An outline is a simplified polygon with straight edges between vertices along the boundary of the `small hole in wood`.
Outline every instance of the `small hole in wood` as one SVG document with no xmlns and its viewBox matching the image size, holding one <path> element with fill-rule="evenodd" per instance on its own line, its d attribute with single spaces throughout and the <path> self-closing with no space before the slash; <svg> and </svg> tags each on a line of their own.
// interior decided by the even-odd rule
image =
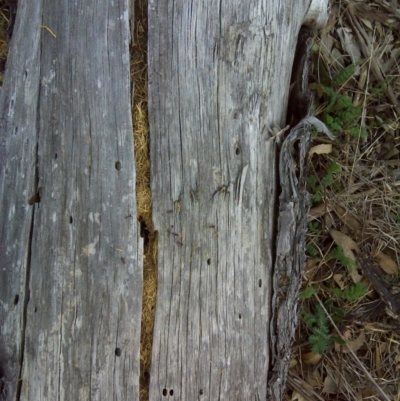
<svg viewBox="0 0 400 401">
<path fill-rule="evenodd" d="M 17 305 L 19 301 L 19 294 L 16 294 L 14 297 L 14 302 L 13 300 L 14 305 Z"/>
<path fill-rule="evenodd" d="M 168 395 L 168 391 L 165 387 L 162 392 L 163 397 L 164 396 L 167 396 Z"/>
<path fill-rule="evenodd" d="M 174 392 L 172 388 L 169 393 L 171 397 L 172 395 L 173 397 Z"/>
<path fill-rule="evenodd" d="M 119 171 L 120 171 L 122 166 L 120 161 L 117 161 L 115 164 L 115 168 Z"/>
<path fill-rule="evenodd" d="M 24 81 L 25 81 L 28 75 L 28 71 L 26 70 L 25 69 L 23 77 Z"/>
<path fill-rule="evenodd" d="M 72 216 L 70 216 L 69 219 L 69 223 L 72 224 L 73 220 Z"/>
<path fill-rule="evenodd" d="M 115 350 L 115 354 L 117 357 L 121 356 L 122 352 L 120 348 L 118 346 Z"/>
<path fill-rule="evenodd" d="M 240 153 L 240 149 L 238 146 L 235 151 L 236 155 L 239 155 Z"/>
<path fill-rule="evenodd" d="M 210 265 L 211 264 L 211 260 L 209 257 L 207 260 L 207 265 Z"/>
<path fill-rule="evenodd" d="M 57 159 L 58 158 L 58 154 L 56 153 L 55 152 L 54 159 Z"/>
<path fill-rule="evenodd" d="M 203 389 L 200 389 L 199 391 L 199 395 L 203 395 L 204 393 Z"/>
<path fill-rule="evenodd" d="M 38 312 L 37 311 L 37 307 L 35 305 L 34 309 L 34 313 Z"/>
<path fill-rule="evenodd" d="M 259 279 L 259 280 L 258 284 L 261 289 L 262 286 L 262 279 Z"/>
<path fill-rule="evenodd" d="M 238 316 L 240 320 L 242 318 L 242 316 L 239 312 L 239 315 Z"/>
<path fill-rule="evenodd" d="M 18 131 L 18 127 L 17 125 L 14 129 L 14 135 L 17 135 Z"/>
</svg>

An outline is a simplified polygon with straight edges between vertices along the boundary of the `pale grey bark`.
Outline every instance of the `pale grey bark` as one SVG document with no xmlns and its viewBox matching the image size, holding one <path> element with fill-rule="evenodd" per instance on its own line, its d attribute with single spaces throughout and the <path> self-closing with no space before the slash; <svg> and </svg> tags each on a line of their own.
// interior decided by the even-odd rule
<svg viewBox="0 0 400 401">
<path fill-rule="evenodd" d="M 296 319 L 296 297 L 299 286 L 304 242 L 304 216 L 307 211 L 307 201 L 301 189 L 301 199 L 281 199 L 281 222 L 279 216 L 280 183 L 277 179 L 278 148 L 270 133 L 275 126 L 284 128 L 291 70 L 298 33 L 310 1 L 287 2 L 275 1 L 210 1 L 190 2 L 183 0 L 164 2 L 149 0 L 149 99 L 154 227 L 158 230 L 158 291 L 149 400 L 162 400 L 167 395 L 175 400 L 265 400 L 269 395 L 278 400 L 282 394 Z M 294 273 L 292 284 L 280 282 L 282 268 L 287 274 Z M 278 231 L 286 222 L 290 225 L 277 245 Z M 289 297 L 288 303 L 283 302 L 277 291 Z"/>
<path fill-rule="evenodd" d="M 129 31 L 129 10 L 127 0 L 73 2 L 72 1 L 20 1 L 0 102 L 1 141 L 0 146 L 0 310 L 1 334 L 0 349 L 3 386 L 1 396 L 8 400 L 138 400 L 140 321 L 142 290 L 142 243 L 137 230 L 135 191 L 135 176 L 130 98 Z"/>
</svg>

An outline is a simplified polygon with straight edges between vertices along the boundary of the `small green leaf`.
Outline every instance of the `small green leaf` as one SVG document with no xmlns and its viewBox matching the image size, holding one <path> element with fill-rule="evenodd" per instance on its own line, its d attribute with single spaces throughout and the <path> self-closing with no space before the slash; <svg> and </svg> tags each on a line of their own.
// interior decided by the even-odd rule
<svg viewBox="0 0 400 401">
<path fill-rule="evenodd" d="M 311 298 L 311 296 L 315 293 L 315 289 L 311 286 L 309 286 L 303 290 L 299 295 L 299 298 L 302 299 L 307 299 Z"/>
<path fill-rule="evenodd" d="M 342 338 L 335 336 L 331 336 L 330 338 L 336 343 L 340 345 L 345 345 L 346 343 Z"/>
</svg>

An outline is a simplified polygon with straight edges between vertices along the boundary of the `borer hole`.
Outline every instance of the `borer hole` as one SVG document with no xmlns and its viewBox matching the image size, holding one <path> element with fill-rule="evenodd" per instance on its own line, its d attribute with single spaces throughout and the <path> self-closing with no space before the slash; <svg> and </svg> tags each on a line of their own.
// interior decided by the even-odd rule
<svg viewBox="0 0 400 401">
<path fill-rule="evenodd" d="M 69 216 L 69 223 L 72 224 L 73 220 L 72 216 Z"/>
<path fill-rule="evenodd" d="M 120 161 L 117 161 L 115 164 L 115 168 L 119 171 L 120 171 L 122 166 Z"/>
<path fill-rule="evenodd" d="M 209 257 L 207 260 L 207 265 L 210 265 L 211 264 L 211 260 Z"/>
<path fill-rule="evenodd" d="M 200 389 L 199 392 L 200 395 L 203 395 L 204 393 L 203 389 Z"/>
<path fill-rule="evenodd" d="M 37 307 L 35 305 L 34 309 L 34 313 L 38 312 L 37 311 Z"/>
<path fill-rule="evenodd" d="M 19 294 L 16 294 L 14 297 L 14 302 L 13 300 L 14 305 L 17 305 L 19 301 Z"/>
<path fill-rule="evenodd" d="M 236 155 L 239 155 L 240 153 L 240 149 L 238 146 L 235 151 Z"/>
<path fill-rule="evenodd" d="M 165 387 L 162 392 L 163 397 L 164 396 L 167 396 L 168 395 L 168 391 Z"/>
<path fill-rule="evenodd" d="M 172 395 L 173 397 L 174 392 L 172 388 L 169 393 L 171 397 Z"/>
<path fill-rule="evenodd" d="M 58 158 L 58 154 L 56 153 L 55 152 L 54 159 L 57 159 Z"/>
<path fill-rule="evenodd" d="M 258 284 L 261 289 L 262 286 L 262 279 L 259 279 L 259 280 Z"/>
<path fill-rule="evenodd" d="M 120 348 L 118 346 L 115 350 L 115 354 L 117 357 L 121 356 L 122 352 Z"/>
<path fill-rule="evenodd" d="M 240 320 L 242 318 L 242 316 L 239 312 L 239 315 L 238 316 Z"/>
</svg>

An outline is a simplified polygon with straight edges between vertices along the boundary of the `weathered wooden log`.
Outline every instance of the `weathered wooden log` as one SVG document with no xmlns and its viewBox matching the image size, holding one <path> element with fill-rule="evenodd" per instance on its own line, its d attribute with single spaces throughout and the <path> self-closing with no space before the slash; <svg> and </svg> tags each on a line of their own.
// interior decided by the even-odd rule
<svg viewBox="0 0 400 401">
<path fill-rule="evenodd" d="M 127 0 L 69 2 L 68 1 L 20 1 L 0 101 L 0 205 L 0 312 L 1 334 L 0 343 L 1 369 L 0 398 L 10 400 L 138 400 L 139 354 L 142 288 L 142 243 L 137 228 L 135 192 L 135 174 L 130 100 L 129 13 Z"/>
<path fill-rule="evenodd" d="M 296 178 L 296 169 L 284 165 L 286 161 L 294 163 L 290 157 L 281 158 L 281 174 L 290 174 L 290 178 L 280 176 L 277 168 L 279 148 L 272 133 L 274 127 L 284 128 L 288 99 L 290 78 L 298 33 L 303 22 L 316 27 L 325 21 L 327 1 L 320 1 L 323 11 L 306 16 L 310 0 L 291 2 L 250 0 L 245 2 L 238 0 L 189 2 L 185 0 L 165 1 L 149 0 L 149 103 L 154 227 L 158 232 L 158 289 L 149 400 L 160 400 L 167 396 L 177 400 L 281 400 L 297 317 L 296 298 L 300 283 L 304 251 L 305 218 L 307 213 L 307 198 L 304 186 L 304 164 L 301 165 L 301 177 Z M 292 133 L 294 138 L 283 146 L 289 153 L 309 127 L 308 122 Z M 308 142 L 302 142 L 299 157 L 303 157 Z M 283 191 L 279 184 L 294 186 Z"/>
</svg>

